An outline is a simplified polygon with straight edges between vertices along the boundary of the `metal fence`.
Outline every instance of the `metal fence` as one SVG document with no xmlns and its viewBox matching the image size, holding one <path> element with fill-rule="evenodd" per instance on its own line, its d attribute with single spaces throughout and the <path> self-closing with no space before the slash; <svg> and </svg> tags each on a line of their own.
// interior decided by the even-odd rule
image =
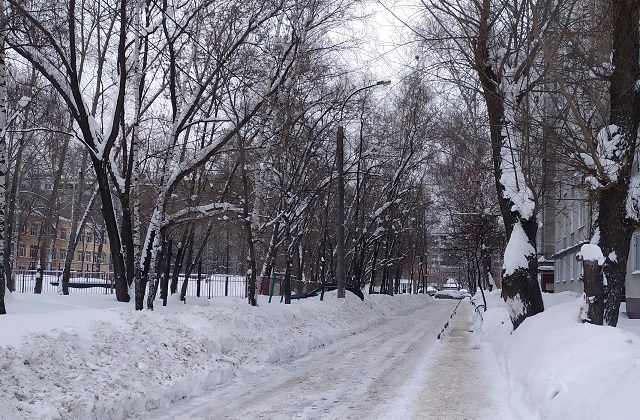
<svg viewBox="0 0 640 420">
<path fill-rule="evenodd" d="M 245 298 L 247 294 L 247 285 L 245 276 L 218 274 L 204 275 L 198 280 L 198 275 L 191 275 L 187 283 L 186 296 L 197 296 L 209 298 L 227 296 Z M 69 293 L 109 294 L 114 292 L 111 275 L 103 272 L 72 272 L 69 284 Z M 36 270 L 22 270 L 14 274 L 14 292 L 21 293 L 33 293 L 36 283 Z M 62 271 L 45 271 L 43 276 L 42 293 L 61 293 L 60 282 L 62 278 Z M 177 290 L 179 294 L 185 281 L 185 276 L 179 276 Z"/>
<path fill-rule="evenodd" d="M 216 297 L 236 297 L 245 298 L 247 295 L 247 286 L 246 277 L 242 276 L 221 274 L 203 275 L 199 282 L 197 275 L 192 274 L 187 283 L 187 287 L 186 296 L 197 296 L 209 298 Z M 178 292 L 180 292 L 185 278 L 181 276 L 178 281 Z"/>
<path fill-rule="evenodd" d="M 103 272 L 72 272 L 70 280 L 69 289 L 70 293 L 79 293 L 106 294 L 111 293 L 112 286 L 111 281 L 111 276 Z M 15 292 L 22 293 L 33 293 L 36 283 L 36 270 L 21 270 L 16 273 L 13 279 Z M 61 289 L 60 282 L 62 278 L 62 271 L 44 271 L 42 285 L 42 293 L 58 293 Z"/>
</svg>

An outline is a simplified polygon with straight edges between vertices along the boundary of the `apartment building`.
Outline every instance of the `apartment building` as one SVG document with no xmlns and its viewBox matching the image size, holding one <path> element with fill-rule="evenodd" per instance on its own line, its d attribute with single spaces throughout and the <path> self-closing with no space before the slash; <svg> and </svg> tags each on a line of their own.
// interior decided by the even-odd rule
<svg viewBox="0 0 640 420">
<path fill-rule="evenodd" d="M 110 271 L 111 259 L 106 232 L 99 226 L 88 224 L 80 232 L 80 239 L 75 250 L 71 266 L 72 276 L 89 275 L 106 278 Z M 11 252 L 12 270 L 18 273 L 37 269 L 41 244 L 39 243 L 42 224 L 42 217 L 31 215 L 23 218 L 11 241 Z M 67 254 L 67 250 L 71 237 L 71 224 L 69 220 L 60 218 L 54 227 L 55 231 L 53 242 L 46 246 L 49 250 L 46 259 L 45 271 L 60 271 L 64 268 L 64 264 Z"/>
</svg>

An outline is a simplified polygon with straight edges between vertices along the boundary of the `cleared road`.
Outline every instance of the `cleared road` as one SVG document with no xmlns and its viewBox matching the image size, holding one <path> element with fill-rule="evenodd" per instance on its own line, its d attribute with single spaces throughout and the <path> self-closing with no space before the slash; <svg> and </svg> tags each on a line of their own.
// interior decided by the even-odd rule
<svg viewBox="0 0 640 420">
<path fill-rule="evenodd" d="M 233 383 L 219 387 L 200 397 L 178 403 L 167 409 L 146 414 L 145 418 L 162 419 L 375 419 L 420 418 L 430 409 L 422 403 L 437 394 L 438 389 L 425 389 L 431 372 L 442 357 L 446 343 L 438 342 L 437 335 L 450 317 L 458 301 L 435 301 L 425 308 L 408 315 L 400 317 L 366 332 L 343 339 L 326 347 L 317 349 L 302 358 L 290 361 L 286 366 L 273 366 L 255 373 L 247 372 Z M 447 358 L 455 360 L 456 354 L 446 354 Z M 468 306 L 466 299 L 461 305 Z"/>
</svg>

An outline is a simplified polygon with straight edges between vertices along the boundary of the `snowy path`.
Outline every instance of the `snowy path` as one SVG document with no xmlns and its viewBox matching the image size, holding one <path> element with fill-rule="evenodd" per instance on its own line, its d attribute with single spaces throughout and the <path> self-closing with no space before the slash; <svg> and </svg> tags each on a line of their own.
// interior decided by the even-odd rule
<svg viewBox="0 0 640 420">
<path fill-rule="evenodd" d="M 465 301 L 459 307 L 441 342 L 435 349 L 434 356 L 437 360 L 432 367 L 426 381 L 423 385 L 423 397 L 420 401 L 420 405 L 410 417 L 414 420 L 473 419 L 507 420 L 512 417 L 507 415 L 507 409 L 503 402 L 506 394 L 501 391 L 500 386 L 503 380 L 498 375 L 497 365 L 491 358 L 491 349 L 476 344 L 472 335 L 473 327 L 470 318 L 471 306 Z"/>
<path fill-rule="evenodd" d="M 285 366 L 274 366 L 255 373 L 247 372 L 232 384 L 220 387 L 200 397 L 174 404 L 168 409 L 147 413 L 142 417 L 148 419 L 388 419 L 413 418 L 417 419 L 476 418 L 472 416 L 459 417 L 460 411 L 446 412 L 447 407 L 432 405 L 447 383 L 463 384 L 465 378 L 457 378 L 456 366 L 465 370 L 478 361 L 468 340 L 454 340 L 457 334 L 470 334 L 464 330 L 468 314 L 464 310 L 455 317 L 465 321 L 452 323 L 451 337 L 441 342 L 435 338 L 455 307 L 458 301 L 435 301 L 432 305 L 406 316 L 399 317 L 372 330 L 352 336 L 311 352 L 305 357 L 292 361 Z M 488 399 L 478 395 L 484 389 L 473 382 L 460 398 L 471 401 L 471 413 L 478 412 L 483 404 L 493 407 Z M 446 358 L 461 361 L 460 365 L 452 365 L 443 370 L 436 366 Z M 493 418 L 501 418 L 494 409 Z M 460 307 L 468 307 L 466 300 Z M 434 368 L 435 376 L 429 373 Z"/>
</svg>

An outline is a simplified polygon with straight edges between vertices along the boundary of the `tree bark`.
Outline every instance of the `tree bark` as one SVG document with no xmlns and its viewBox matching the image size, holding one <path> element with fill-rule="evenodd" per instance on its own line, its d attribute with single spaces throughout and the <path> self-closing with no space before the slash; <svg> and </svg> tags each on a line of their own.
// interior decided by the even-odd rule
<svg viewBox="0 0 640 420">
<path fill-rule="evenodd" d="M 6 314 L 5 300 L 6 282 L 7 284 L 4 260 L 4 241 L 11 239 L 5 237 L 5 230 L 6 216 L 5 212 L 6 204 L 6 187 L 7 171 L 8 167 L 7 162 L 7 145 L 6 141 L 7 121 L 7 110 L 6 106 L 7 90 L 7 74 L 5 44 L 5 32 L 6 20 L 4 10 L 4 2 L 0 6 L 0 255 L 0 259 L 3 263 L 0 266 L 0 315 Z"/>
<path fill-rule="evenodd" d="M 104 162 L 96 159 L 94 154 L 90 154 L 96 174 L 101 200 L 101 210 L 109 240 L 109 244 L 113 267 L 113 280 L 115 285 L 116 299 L 120 302 L 129 302 L 130 298 L 128 288 L 128 283 L 126 277 L 126 267 L 121 245 L 120 237 L 108 179 L 108 175 L 104 166 Z"/>
<path fill-rule="evenodd" d="M 617 183 L 601 192 L 599 203 L 599 213 L 596 223 L 600 228 L 600 246 L 606 259 L 603 270 L 606 277 L 603 320 L 607 325 L 616 326 L 618 321 L 619 309 L 625 283 L 627 261 L 634 224 L 626 214 L 626 202 L 629 191 L 629 181 L 637 146 L 637 134 L 640 117 L 640 103 L 638 99 L 637 78 L 640 73 L 639 58 L 640 38 L 638 24 L 640 17 L 640 3 L 634 0 L 613 0 L 611 8 L 613 27 L 612 72 L 610 84 L 610 124 L 617 127 L 624 137 L 626 152 L 618 158 L 621 167 Z"/>
<path fill-rule="evenodd" d="M 602 272 L 602 268 L 597 261 L 586 260 L 583 261 L 584 283 L 584 291 L 587 307 L 587 321 L 593 324 L 602 325 L 603 323 L 604 305 L 604 289 Z"/>
</svg>

